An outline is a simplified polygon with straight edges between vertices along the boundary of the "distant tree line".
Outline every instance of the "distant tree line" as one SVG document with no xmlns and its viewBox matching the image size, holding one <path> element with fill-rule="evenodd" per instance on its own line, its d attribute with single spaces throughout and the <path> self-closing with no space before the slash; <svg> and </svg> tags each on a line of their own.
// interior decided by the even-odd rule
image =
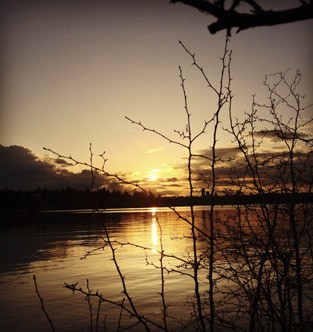
<svg viewBox="0 0 313 332">
<path fill-rule="evenodd" d="M 97 207 L 102 209 L 109 208 L 149 207 L 168 206 L 203 205 L 234 205 L 257 204 L 263 203 L 268 204 L 277 204 L 288 203 L 290 196 L 289 194 L 273 194 L 244 195 L 240 194 L 234 195 L 210 195 L 202 191 L 201 197 L 193 197 L 191 202 L 189 196 L 174 196 L 170 197 L 166 196 L 156 195 L 149 191 L 128 191 L 110 190 L 103 188 L 92 191 L 88 188 L 85 190 L 78 190 L 70 187 L 51 190 L 44 188 L 38 188 L 33 191 L 14 191 L 5 189 L 0 191 L 0 205 L 2 213 L 11 213 L 23 211 L 29 213 L 33 213 L 41 211 L 54 210 L 83 209 L 91 209 Z M 313 202 L 313 193 L 297 193 L 297 202 Z"/>
<path fill-rule="evenodd" d="M 38 188 L 33 191 L 13 191 L 5 189 L 0 192 L 0 204 L 2 211 L 11 211 L 13 212 L 18 210 L 33 211 L 57 210 L 62 209 L 91 209 L 96 207 L 96 206 L 102 209 L 106 208 L 129 207 L 138 207 L 153 206 L 157 200 L 151 192 L 140 191 L 122 192 L 118 190 L 113 190 L 111 191 L 105 188 L 98 189 L 93 191 L 88 188 L 84 190 L 79 190 L 68 186 L 67 188 L 55 189 Z"/>
</svg>

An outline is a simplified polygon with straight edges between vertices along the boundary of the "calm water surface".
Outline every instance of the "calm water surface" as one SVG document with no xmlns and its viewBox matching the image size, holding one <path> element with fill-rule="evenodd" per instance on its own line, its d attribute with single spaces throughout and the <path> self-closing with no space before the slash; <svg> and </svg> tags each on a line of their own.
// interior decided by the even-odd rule
<svg viewBox="0 0 313 332">
<path fill-rule="evenodd" d="M 98 291 L 112 301 L 122 300 L 122 286 L 113 263 L 110 250 L 106 248 L 94 252 L 85 259 L 81 259 L 88 252 L 103 245 L 104 226 L 107 227 L 112 240 L 135 243 L 152 249 L 144 250 L 130 245 L 118 246 L 116 252 L 118 262 L 126 281 L 128 290 L 140 312 L 157 321 L 161 316 L 160 271 L 147 262 L 159 264 L 160 235 L 159 222 L 161 226 L 164 250 L 175 255 L 185 255 L 191 248 L 189 225 L 178 219 L 175 213 L 165 208 L 151 208 L 147 209 L 120 209 L 107 211 L 100 216 L 81 211 L 45 213 L 40 221 L 2 227 L 0 234 L 0 292 L 2 300 L 0 304 L 0 331 L 51 331 L 50 327 L 40 308 L 40 303 L 35 291 L 32 275 L 36 275 L 38 287 L 41 295 L 44 299 L 45 307 L 53 321 L 56 331 L 90 331 L 88 303 L 84 300 L 84 296 L 64 288 L 64 282 L 71 284 L 77 283 L 84 289 L 88 278 L 90 288 Z M 193 284 L 190 278 L 173 273 L 165 276 L 166 298 L 169 308 L 169 314 L 178 319 L 189 319 L 190 308 L 186 303 L 187 296 L 192 293 Z M 119 311 L 104 303 L 101 308 L 101 317 L 106 319 L 107 331 L 116 331 L 117 319 Z M 205 221 L 208 216 L 208 207 L 197 207 L 197 222 L 205 228 Z M 230 213 L 229 208 L 221 208 L 216 211 L 221 215 Z M 183 216 L 189 216 L 188 208 L 179 208 Z M 174 263 L 168 260 L 167 264 Z"/>
</svg>

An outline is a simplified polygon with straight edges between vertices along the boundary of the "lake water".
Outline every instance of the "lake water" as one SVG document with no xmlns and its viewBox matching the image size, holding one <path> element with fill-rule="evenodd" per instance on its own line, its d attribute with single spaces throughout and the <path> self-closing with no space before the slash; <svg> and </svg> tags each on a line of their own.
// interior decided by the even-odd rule
<svg viewBox="0 0 313 332">
<path fill-rule="evenodd" d="M 161 322 L 162 310 L 160 273 L 152 264 L 159 265 L 160 235 L 159 221 L 161 226 L 164 251 L 176 255 L 186 255 L 191 250 L 190 225 L 177 218 L 177 214 L 166 208 L 149 208 L 145 209 L 122 209 L 110 210 L 100 215 L 94 215 L 85 211 L 79 211 L 46 213 L 41 216 L 40 221 L 2 227 L 0 235 L 0 292 L 1 296 L 0 307 L 0 331 L 51 331 L 49 324 L 45 317 L 35 290 L 33 275 L 36 275 L 39 291 L 44 300 L 45 307 L 54 324 L 56 331 L 90 331 L 90 318 L 88 304 L 83 295 L 65 288 L 63 283 L 74 284 L 86 289 L 87 278 L 90 289 L 96 290 L 111 301 L 121 301 L 123 288 L 112 259 L 112 254 L 108 247 L 95 251 L 83 260 L 85 254 L 103 245 L 104 226 L 106 227 L 112 240 L 131 243 L 150 248 L 146 250 L 129 245 L 117 246 L 115 252 L 122 274 L 126 276 L 127 288 L 139 312 L 157 322 Z M 188 321 L 192 309 L 186 302 L 188 295 L 192 294 L 193 284 L 191 278 L 174 273 L 165 276 L 166 301 L 174 330 L 179 330 L 179 323 L 175 323 L 175 319 Z M 118 325 L 119 309 L 103 302 L 100 313 L 100 323 L 104 320 L 108 331 L 115 331 Z M 205 225 L 205 220 L 208 216 L 208 207 L 196 207 L 197 222 L 201 227 Z M 189 216 L 189 208 L 178 208 L 182 216 Z M 129 327 L 134 321 L 126 317 L 123 324 Z M 215 213 L 229 214 L 230 209 L 222 208 Z M 171 258 L 164 261 L 172 267 Z M 93 303 L 93 309 L 96 316 L 96 303 Z M 133 330 L 141 331 L 138 326 Z M 102 322 L 100 326 L 104 330 Z"/>
<path fill-rule="evenodd" d="M 186 274 L 192 272 L 192 268 L 187 269 L 177 257 L 192 261 L 192 243 L 190 226 L 183 218 L 190 219 L 190 210 L 186 206 L 178 208 L 181 218 L 169 208 L 116 209 L 94 214 L 90 211 L 58 211 L 42 213 L 38 220 L 31 222 L 3 223 L 0 232 L 0 331 L 26 331 L 39 332 L 51 331 L 51 327 L 41 308 L 41 304 L 36 292 L 33 276 L 36 276 L 39 292 L 44 301 L 44 306 L 53 322 L 56 331 L 120 331 L 119 326 L 134 331 L 144 331 L 143 325 L 134 325 L 136 319 L 116 305 L 124 300 L 125 307 L 130 308 L 121 280 L 125 277 L 126 288 L 139 314 L 161 326 L 163 313 L 161 291 L 162 282 L 160 270 L 161 234 L 164 252 L 172 256 L 163 258 L 162 262 L 171 273 L 164 272 L 165 301 L 168 308 L 168 323 L 171 331 L 193 331 L 190 322 L 194 311 L 193 306 L 194 284 L 192 278 Z M 276 219 L 275 238 L 277 250 L 263 256 L 267 227 L 258 210 L 241 211 L 243 217 L 241 227 L 232 223 L 232 216 L 237 215 L 233 207 L 215 207 L 214 220 L 218 244 L 223 253 L 215 253 L 214 267 L 222 278 L 214 278 L 219 290 L 215 295 L 217 309 L 226 317 L 229 312 L 236 313 L 237 326 L 246 327 L 249 320 L 249 303 L 243 299 L 254 293 L 256 282 L 255 271 L 259 271 L 259 261 L 266 257 L 262 274 L 262 286 L 272 286 L 263 290 L 270 300 L 268 305 L 266 296 L 262 299 L 264 324 L 269 321 L 268 308 L 274 301 L 278 318 L 274 324 L 278 328 L 286 317 L 284 296 L 277 297 L 278 291 L 283 291 L 290 296 L 288 304 L 295 315 L 297 314 L 297 294 L 294 287 L 295 260 L 288 220 L 288 211 L 273 215 Z M 312 316 L 312 229 L 313 219 L 311 209 L 304 215 L 300 209 L 297 213 L 297 229 L 302 231 L 300 247 L 303 278 L 304 308 L 308 329 L 313 329 Z M 207 232 L 210 207 L 197 206 L 195 210 L 197 228 L 203 232 Z M 102 303 L 98 312 L 99 297 L 93 296 L 88 304 L 84 293 L 65 288 L 65 283 L 79 287 L 84 291 L 101 294 L 107 301 Z M 201 269 L 199 274 L 201 296 L 208 293 L 207 269 Z M 221 235 L 225 234 L 225 220 L 228 228 L 237 232 L 233 242 L 231 233 L 227 239 Z M 116 260 L 112 261 L 112 251 L 109 245 L 104 246 L 106 236 L 105 229 L 109 234 Z M 208 247 L 207 242 L 199 242 L 199 253 L 205 253 Z M 289 270 L 285 271 L 277 258 L 279 254 L 284 264 L 289 264 Z M 234 280 L 239 286 L 239 293 L 234 293 Z M 207 268 L 208 256 L 202 255 L 203 262 Z M 221 295 L 224 290 L 230 291 L 231 297 Z M 209 305 L 203 301 L 204 311 L 208 313 Z M 150 325 L 150 331 L 160 330 L 154 325 Z M 233 331 L 225 327 L 224 322 L 221 331 Z M 291 318 L 290 326 L 297 326 Z M 240 257 L 243 245 L 245 254 Z M 251 274 L 246 266 L 252 267 Z M 227 277 L 234 272 L 231 280 Z M 230 322 L 234 316 L 228 316 Z"/>
</svg>

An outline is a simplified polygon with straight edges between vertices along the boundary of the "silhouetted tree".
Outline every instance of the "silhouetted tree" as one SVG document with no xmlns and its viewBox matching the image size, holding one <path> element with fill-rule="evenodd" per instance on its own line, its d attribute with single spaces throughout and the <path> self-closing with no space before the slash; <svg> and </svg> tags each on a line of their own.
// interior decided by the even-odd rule
<svg viewBox="0 0 313 332">
<path fill-rule="evenodd" d="M 208 14 L 216 18 L 217 20 L 209 25 L 208 28 L 211 34 L 224 30 L 226 30 L 229 36 L 232 28 L 238 28 L 237 32 L 255 27 L 266 26 L 273 26 L 286 23 L 296 22 L 313 18 L 313 0 L 300 0 L 300 5 L 284 10 L 266 10 L 260 5 L 260 1 L 248 0 L 234 0 L 230 1 L 220 0 L 215 0 L 211 1 L 205 0 L 172 0 L 171 3 L 175 3 L 179 2 L 193 7 L 206 14 Z M 245 8 L 250 7 L 250 11 L 239 11 L 239 6 L 242 5 L 241 8 Z"/>
</svg>

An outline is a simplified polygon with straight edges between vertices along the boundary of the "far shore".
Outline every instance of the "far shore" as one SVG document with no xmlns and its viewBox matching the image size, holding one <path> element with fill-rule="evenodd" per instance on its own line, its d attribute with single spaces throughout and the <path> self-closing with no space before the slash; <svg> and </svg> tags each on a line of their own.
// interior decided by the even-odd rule
<svg viewBox="0 0 313 332">
<path fill-rule="evenodd" d="M 172 207 L 192 206 L 226 206 L 249 205 L 272 204 L 304 204 L 313 203 L 313 193 L 299 193 L 293 194 L 277 193 L 250 195 L 204 195 L 191 198 L 187 196 L 165 197 L 155 196 L 144 193 L 137 193 L 133 195 L 117 192 L 99 191 L 91 193 L 89 190 L 82 191 L 71 189 L 72 190 L 51 191 L 47 190 L 41 191 L 25 192 L 19 191 L 19 192 L 4 190 L 0 192 L 0 223 L 6 223 L 15 220 L 25 221 L 28 220 L 35 220 L 40 217 L 41 212 L 48 211 L 65 210 L 81 210 L 88 209 L 91 211 L 96 209 L 95 201 L 98 209 L 133 208 Z"/>
</svg>

